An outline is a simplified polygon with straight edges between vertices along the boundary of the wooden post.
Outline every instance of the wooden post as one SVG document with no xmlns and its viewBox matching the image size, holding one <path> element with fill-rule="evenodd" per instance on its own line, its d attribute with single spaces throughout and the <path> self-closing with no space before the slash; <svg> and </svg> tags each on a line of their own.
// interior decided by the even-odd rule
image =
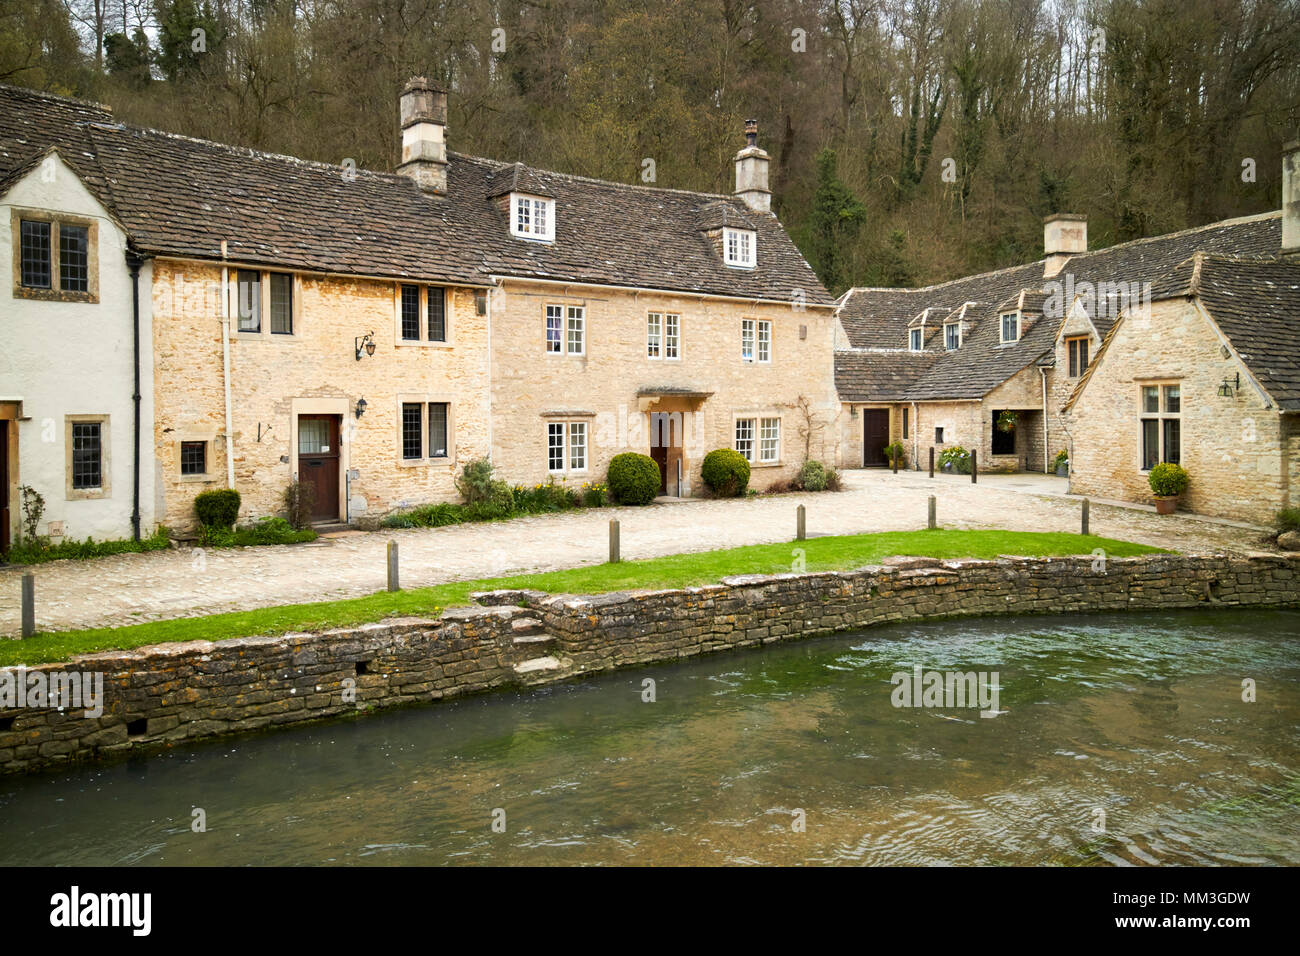
<svg viewBox="0 0 1300 956">
<path fill-rule="evenodd" d="M 805 540 L 806 536 L 806 510 L 804 504 L 797 507 L 796 519 L 797 517 L 796 540 Z"/>
<path fill-rule="evenodd" d="M 399 554 L 398 543 L 394 540 L 388 540 L 387 545 L 387 591 L 396 592 L 400 590 L 399 573 Z"/>
<path fill-rule="evenodd" d="M 618 519 L 611 519 L 609 522 L 609 563 L 619 563 L 621 559 L 620 525 Z"/>
<path fill-rule="evenodd" d="M 33 637 L 36 631 L 35 624 L 35 590 L 34 573 L 28 572 L 22 575 L 21 586 L 21 633 L 23 637 Z"/>
<path fill-rule="evenodd" d="M 971 483 L 977 483 L 978 468 L 977 463 L 977 450 L 972 449 L 970 454 L 971 470 Z"/>
<path fill-rule="evenodd" d="M 1081 507 L 1081 535 L 1089 535 L 1090 503 L 1089 499 L 1084 498 Z"/>
<path fill-rule="evenodd" d="M 935 495 L 931 495 L 928 499 L 928 529 L 937 529 L 937 504 Z"/>
<path fill-rule="evenodd" d="M 935 450 L 932 445 L 929 450 L 929 477 L 933 479 L 935 471 Z"/>
<path fill-rule="evenodd" d="M 892 470 L 894 474 L 897 474 L 898 468 L 898 458 L 897 449 L 891 445 L 891 454 Z"/>
</svg>

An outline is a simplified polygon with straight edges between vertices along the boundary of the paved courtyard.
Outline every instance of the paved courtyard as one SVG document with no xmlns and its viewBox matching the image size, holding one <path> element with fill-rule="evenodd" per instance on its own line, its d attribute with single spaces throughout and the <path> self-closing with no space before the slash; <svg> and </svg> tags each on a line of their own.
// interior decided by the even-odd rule
<svg viewBox="0 0 1300 956">
<path fill-rule="evenodd" d="M 305 545 L 127 554 L 86 561 L 66 560 L 35 566 L 39 629 L 111 626 L 200 614 L 365 595 L 385 587 L 385 542 L 392 537 L 400 543 L 402 585 L 409 588 L 449 581 L 601 563 L 607 557 L 607 521 L 616 516 L 621 522 L 622 557 L 631 559 L 793 539 L 797 504 L 806 504 L 809 535 L 917 529 L 925 526 L 928 494 L 937 494 L 939 523 L 943 527 L 1078 531 L 1080 500 L 1065 496 L 1066 480 L 1041 474 L 984 475 L 972 486 L 969 477 L 861 470 L 844 472 L 847 490 L 838 494 L 790 495 L 738 501 L 687 500 L 639 508 L 598 509 L 482 524 L 371 533 L 345 532 Z M 1163 517 L 1141 507 L 1095 502 L 1091 506 L 1091 533 L 1186 551 L 1247 551 L 1259 548 L 1263 529 L 1186 515 Z M 20 627 L 20 577 L 26 568 L 0 568 L 0 634 L 15 635 Z"/>
</svg>

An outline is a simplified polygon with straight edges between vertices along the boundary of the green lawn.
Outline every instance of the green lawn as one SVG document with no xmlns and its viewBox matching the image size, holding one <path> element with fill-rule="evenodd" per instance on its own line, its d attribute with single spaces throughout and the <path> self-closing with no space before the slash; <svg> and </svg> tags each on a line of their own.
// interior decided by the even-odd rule
<svg viewBox="0 0 1300 956">
<path fill-rule="evenodd" d="M 158 643 L 274 634 L 356 625 L 395 616 L 435 616 L 445 607 L 469 604 L 470 592 L 503 588 L 526 588 L 552 593 L 597 593 L 629 589 L 680 587 L 712 583 L 736 574 L 789 572 L 794 569 L 796 547 L 802 548 L 807 571 L 850 569 L 874 563 L 894 554 L 945 558 L 992 558 L 1002 554 L 1033 556 L 1087 555 L 1100 548 L 1111 558 L 1156 552 L 1161 549 L 1105 538 L 1064 533 L 939 529 L 813 538 L 806 541 L 744 547 L 517 576 L 456 582 L 394 593 L 380 592 L 360 598 L 320 603 L 292 605 L 111 628 L 41 633 L 23 641 L 0 641 L 0 666 L 63 660 L 75 654 L 110 649 L 127 649 Z"/>
</svg>

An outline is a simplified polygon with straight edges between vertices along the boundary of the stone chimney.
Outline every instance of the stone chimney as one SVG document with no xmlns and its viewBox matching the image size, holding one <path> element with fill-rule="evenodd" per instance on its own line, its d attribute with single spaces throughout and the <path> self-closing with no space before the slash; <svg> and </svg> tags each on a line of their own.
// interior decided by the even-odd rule
<svg viewBox="0 0 1300 956">
<path fill-rule="evenodd" d="M 413 179 L 422 190 L 444 196 L 447 191 L 447 165 L 445 135 L 447 115 L 447 93 L 433 85 L 424 77 L 413 77 L 405 85 L 399 99 L 402 142 L 398 172 Z"/>
<path fill-rule="evenodd" d="M 1300 256 L 1300 139 L 1286 144 L 1283 149 L 1282 204 L 1282 255 L 1287 256 Z"/>
<path fill-rule="evenodd" d="M 1057 213 L 1044 218 L 1044 245 L 1045 259 L 1044 278 L 1049 278 L 1058 274 L 1070 256 L 1087 252 L 1087 216 L 1064 213 Z"/>
<path fill-rule="evenodd" d="M 771 207 L 771 193 L 769 187 L 769 172 L 770 158 L 768 154 L 756 145 L 758 120 L 750 119 L 745 121 L 745 130 L 747 145 L 737 153 L 735 158 L 736 176 L 736 185 L 735 194 L 739 197 L 752 209 L 759 212 L 769 212 Z"/>
</svg>

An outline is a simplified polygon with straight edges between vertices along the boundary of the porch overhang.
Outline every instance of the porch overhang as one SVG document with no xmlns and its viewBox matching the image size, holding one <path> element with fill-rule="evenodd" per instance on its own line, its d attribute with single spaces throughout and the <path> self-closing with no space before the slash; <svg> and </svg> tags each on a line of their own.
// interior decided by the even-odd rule
<svg viewBox="0 0 1300 956">
<path fill-rule="evenodd" d="M 691 388 L 670 386 L 652 387 L 647 386 L 637 389 L 638 408 L 642 412 L 648 412 L 666 404 L 685 405 L 687 410 L 694 411 L 715 393 Z"/>
</svg>

